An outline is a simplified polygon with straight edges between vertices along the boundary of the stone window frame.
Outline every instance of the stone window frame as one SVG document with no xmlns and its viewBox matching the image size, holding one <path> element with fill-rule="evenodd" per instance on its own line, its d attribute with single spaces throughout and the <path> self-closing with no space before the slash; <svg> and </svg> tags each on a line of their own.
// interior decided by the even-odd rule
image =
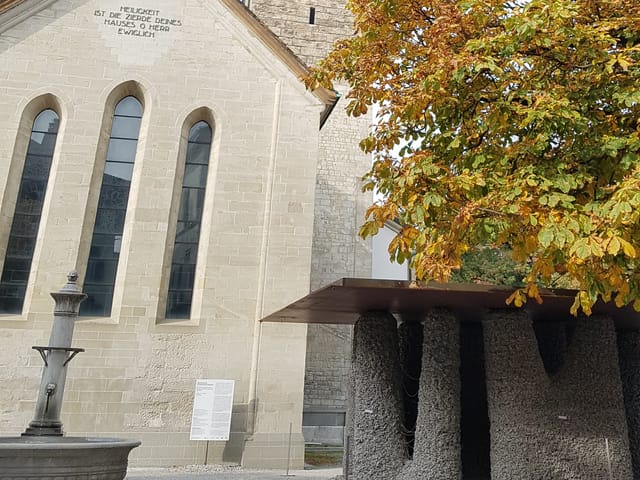
<svg viewBox="0 0 640 480">
<path fill-rule="evenodd" d="M 215 113 L 208 107 L 202 106 L 192 110 L 186 117 L 182 123 L 179 142 L 171 204 L 164 254 L 161 279 L 156 316 L 156 324 L 165 326 L 194 327 L 200 326 L 200 320 L 203 307 L 203 286 L 206 273 L 206 259 L 210 233 L 213 196 L 215 192 L 215 178 L 217 167 L 217 152 L 219 145 L 219 128 Z M 183 185 L 190 129 L 199 122 L 206 122 L 211 129 L 212 133 L 203 209 L 200 227 L 199 238 L 190 316 L 186 318 L 168 318 L 166 314 L 170 279 L 178 218 Z"/>
<path fill-rule="evenodd" d="M 213 130 L 208 122 L 201 120 L 192 125 L 189 131 L 187 142 L 187 152 L 185 160 L 180 203 L 176 220 L 176 234 L 174 238 L 174 243 L 169 280 L 165 318 L 179 320 L 190 318 L 193 299 L 193 292 L 195 281 L 195 271 L 197 267 L 197 251 L 199 247 L 202 225 L 202 219 L 213 136 Z M 192 265 L 193 271 L 190 278 L 186 278 L 186 285 L 182 285 L 183 288 L 177 288 L 173 283 L 180 274 L 179 270 L 188 265 Z M 183 303 L 188 308 L 188 312 L 180 312 L 180 303 L 171 301 L 172 294 L 180 294 L 180 292 L 189 296 L 189 304 Z M 188 238 L 188 234 L 182 240 L 178 235 L 177 223 L 190 224 L 190 229 L 195 230 L 194 238 Z M 189 247 L 184 253 L 185 258 L 188 251 L 193 255 L 193 262 L 179 261 L 176 255 L 179 246 Z M 197 192 L 195 200 L 189 208 L 194 207 L 193 218 L 189 218 L 189 213 L 185 211 L 185 200 L 189 200 L 188 195 L 193 192 Z M 208 130 L 208 140 L 200 141 L 193 136 L 199 133 L 195 130 L 199 125 Z M 205 155 L 199 159 L 197 154 L 192 154 L 191 146 L 202 145 Z M 192 178 L 186 174 L 189 167 L 196 167 L 194 174 L 199 178 Z M 201 160 L 199 163 L 193 160 Z"/>
<path fill-rule="evenodd" d="M 134 97 L 140 102 L 142 109 L 142 116 L 137 145 L 121 243 L 121 251 L 116 268 L 115 283 L 112 296 L 110 316 L 99 316 L 91 314 L 78 316 L 78 321 L 96 321 L 100 323 L 118 323 L 123 299 L 125 280 L 127 273 L 128 256 L 134 221 L 133 211 L 136 207 L 137 196 L 142 178 L 141 172 L 144 161 L 144 153 L 149 130 L 149 121 L 151 106 L 149 90 L 133 79 L 122 83 L 113 88 L 106 98 L 97 145 L 87 204 L 83 221 L 83 228 L 78 250 L 77 267 L 83 287 L 89 259 L 102 182 L 106 164 L 108 149 L 116 107 L 120 101 L 130 96 Z"/>
<path fill-rule="evenodd" d="M 35 120 L 44 110 L 53 110 L 58 117 L 59 121 L 55 147 L 53 153 L 45 195 L 43 199 L 43 206 L 39 221 L 37 239 L 39 235 L 47 216 L 47 206 L 50 200 L 61 150 L 67 118 L 66 111 L 60 98 L 52 93 L 45 93 L 37 96 L 28 102 L 23 109 L 18 127 L 7 177 L 5 190 L 0 203 L 0 272 L 4 271 L 4 266 L 8 244 L 28 149 Z M 29 310 L 33 291 L 33 266 L 39 264 L 40 250 L 39 246 L 41 242 L 37 240 L 31 260 L 30 270 L 21 311 L 20 313 L 0 313 L 0 317 L 24 317 Z"/>
</svg>

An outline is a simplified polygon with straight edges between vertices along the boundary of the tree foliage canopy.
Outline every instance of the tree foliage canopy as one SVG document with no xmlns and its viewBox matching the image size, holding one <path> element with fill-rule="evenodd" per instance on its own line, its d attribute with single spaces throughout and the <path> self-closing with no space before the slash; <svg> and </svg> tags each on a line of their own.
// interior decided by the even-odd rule
<svg viewBox="0 0 640 480">
<path fill-rule="evenodd" d="M 524 284 L 524 279 L 527 273 L 527 265 L 514 262 L 510 255 L 510 251 L 506 249 L 484 248 L 479 248 L 476 250 L 465 253 L 462 257 L 462 265 L 460 269 L 452 271 L 451 281 L 461 283 L 471 283 L 497 285 L 503 285 L 515 287 L 522 287 Z"/>
<path fill-rule="evenodd" d="M 376 104 L 380 107 L 371 134 L 360 143 L 363 150 L 374 154 L 373 168 L 364 176 L 365 190 L 376 190 L 383 197 L 371 206 L 360 232 L 364 237 L 375 234 L 387 219 L 398 219 L 404 226 L 388 247 L 392 258 L 401 262 L 410 257 L 419 279 L 445 281 L 461 266 L 463 254 L 480 246 L 509 247 L 515 260 L 526 267 L 525 285 L 509 299 L 520 307 L 529 297 L 540 301 L 538 288 L 559 277 L 579 290 L 571 312 L 589 312 L 598 298 L 640 308 L 640 3 L 634 0 L 350 0 L 349 7 L 355 18 L 355 36 L 339 42 L 308 80 L 309 86 L 330 86 L 334 80 L 344 80 L 352 87 L 348 112 L 358 117 Z"/>
</svg>

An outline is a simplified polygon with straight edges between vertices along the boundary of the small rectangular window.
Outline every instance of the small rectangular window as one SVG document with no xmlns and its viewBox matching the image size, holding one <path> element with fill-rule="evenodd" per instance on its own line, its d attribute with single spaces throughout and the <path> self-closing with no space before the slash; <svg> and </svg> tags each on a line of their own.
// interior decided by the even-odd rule
<svg viewBox="0 0 640 480">
<path fill-rule="evenodd" d="M 309 16 L 309 24 L 314 25 L 315 23 L 315 7 L 310 7 Z"/>
</svg>

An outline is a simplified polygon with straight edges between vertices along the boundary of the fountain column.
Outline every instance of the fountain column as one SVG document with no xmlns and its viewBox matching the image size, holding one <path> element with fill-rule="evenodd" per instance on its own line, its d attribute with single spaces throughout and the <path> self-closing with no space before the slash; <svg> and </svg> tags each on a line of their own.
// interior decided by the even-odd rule
<svg viewBox="0 0 640 480">
<path fill-rule="evenodd" d="M 80 291 L 76 283 L 78 276 L 77 272 L 73 271 L 68 274 L 68 282 L 60 291 L 50 293 L 55 300 L 54 317 L 53 324 L 48 347 L 34 346 L 39 352 L 44 362 L 41 382 L 37 399 L 34 419 L 30 423 L 22 436 L 62 436 L 63 432 L 60 417 L 68 364 L 73 357 L 84 349 L 71 347 L 74 326 L 78 315 L 79 305 L 88 296 Z"/>
</svg>

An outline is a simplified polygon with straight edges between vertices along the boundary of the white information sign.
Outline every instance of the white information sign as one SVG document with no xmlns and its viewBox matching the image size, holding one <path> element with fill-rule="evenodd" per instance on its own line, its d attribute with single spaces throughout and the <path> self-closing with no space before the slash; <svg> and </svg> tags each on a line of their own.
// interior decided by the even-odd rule
<svg viewBox="0 0 640 480">
<path fill-rule="evenodd" d="M 234 380 L 206 379 L 198 379 L 196 383 L 190 435 L 190 440 L 220 440 L 225 441 L 229 439 L 230 428 L 233 400 Z"/>
</svg>

